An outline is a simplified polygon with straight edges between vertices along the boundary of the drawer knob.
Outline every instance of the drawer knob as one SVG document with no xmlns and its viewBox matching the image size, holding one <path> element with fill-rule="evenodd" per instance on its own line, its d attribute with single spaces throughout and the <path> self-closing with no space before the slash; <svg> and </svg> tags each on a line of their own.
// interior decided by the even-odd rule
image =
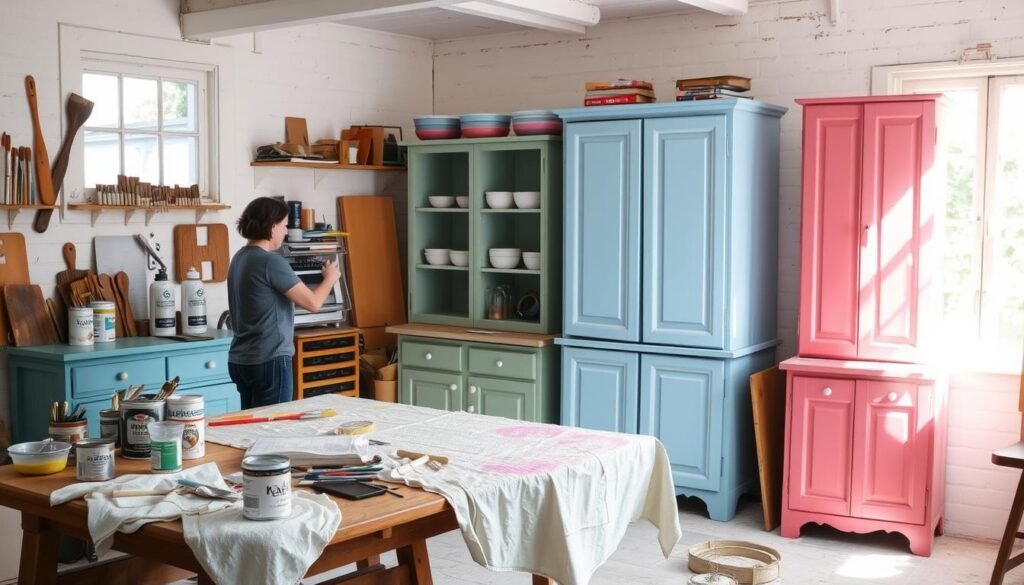
<svg viewBox="0 0 1024 585">
<path fill-rule="evenodd" d="M 890 392 L 888 395 L 888 400 L 891 401 L 895 401 L 897 398 L 897 394 L 894 392 Z"/>
<path fill-rule="evenodd" d="M 449 390 L 452 391 L 456 391 L 458 388 L 457 384 L 454 384 L 454 383 L 449 386 Z"/>
<path fill-rule="evenodd" d="M 499 360 L 497 360 L 495 364 L 496 366 L 496 367 L 500 368 L 503 367 L 503 361 Z"/>
<path fill-rule="evenodd" d="M 431 360 L 433 356 L 432 357 L 432 353 L 428 352 L 427 352 L 424 357 L 425 357 L 425 360 Z"/>
<path fill-rule="evenodd" d="M 475 406 L 471 405 L 467 408 L 467 411 L 470 413 L 474 413 L 476 409 L 475 410 Z"/>
<path fill-rule="evenodd" d="M 826 387 L 823 391 L 824 396 L 831 396 L 833 392 L 831 388 L 830 387 Z"/>
<path fill-rule="evenodd" d="M 129 377 L 127 372 L 121 371 L 123 372 L 119 372 L 116 376 L 116 379 L 120 381 L 126 381 Z"/>
<path fill-rule="evenodd" d="M 216 367 L 216 362 L 212 360 L 205 363 L 205 368 L 208 369 L 215 369 Z"/>
<path fill-rule="evenodd" d="M 471 385 L 469 388 L 469 392 L 470 394 L 474 394 L 477 392 L 477 388 L 475 385 Z"/>
</svg>

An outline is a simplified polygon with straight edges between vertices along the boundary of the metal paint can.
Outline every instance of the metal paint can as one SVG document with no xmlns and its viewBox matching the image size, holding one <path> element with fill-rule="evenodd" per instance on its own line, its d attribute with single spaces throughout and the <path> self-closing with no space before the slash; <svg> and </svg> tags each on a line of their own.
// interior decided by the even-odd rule
<svg viewBox="0 0 1024 585">
<path fill-rule="evenodd" d="M 72 445 L 72 449 L 69 454 L 69 458 L 74 458 L 76 453 L 75 446 L 77 442 L 87 438 L 87 420 L 83 420 L 71 422 L 49 422 L 48 433 L 49 437 L 56 441 L 66 442 Z"/>
<path fill-rule="evenodd" d="M 107 481 L 115 478 L 115 461 L 114 453 L 115 445 L 113 439 L 86 439 L 74 444 L 77 451 L 76 476 L 79 481 Z"/>
<path fill-rule="evenodd" d="M 148 422 L 163 421 L 165 417 L 165 400 L 154 400 L 136 399 L 122 402 L 120 407 L 121 411 L 121 424 L 120 428 L 121 448 L 121 455 L 127 459 L 134 459 L 145 460 L 151 457 Z"/>
<path fill-rule="evenodd" d="M 205 454 L 205 420 L 204 399 L 202 395 L 194 395 L 184 394 L 180 395 L 173 395 L 167 399 L 167 420 L 185 423 L 182 437 L 182 459 L 188 460 L 202 458 Z"/>
<path fill-rule="evenodd" d="M 257 455 L 243 458 L 241 464 L 243 475 L 243 516 L 249 520 L 273 520 L 291 516 L 291 470 L 289 457 L 274 455 Z"/>
<path fill-rule="evenodd" d="M 111 342 L 115 341 L 116 335 L 116 306 L 114 302 L 106 301 L 94 301 L 90 303 L 93 313 L 93 321 L 94 341 L 98 343 L 101 342 Z"/>
<path fill-rule="evenodd" d="M 170 421 L 151 421 L 148 425 L 150 437 L 151 469 L 152 473 L 168 473 L 180 471 L 182 467 L 182 436 L 184 424 L 180 422 Z"/>
<path fill-rule="evenodd" d="M 94 324 L 93 309 L 88 307 L 68 307 L 68 341 L 70 346 L 92 346 L 94 343 Z"/>
<path fill-rule="evenodd" d="M 115 445 L 119 445 L 121 417 L 120 411 L 112 409 L 108 409 L 100 411 L 100 434 L 102 439 L 110 439 L 114 441 Z"/>
<path fill-rule="evenodd" d="M 289 228 L 299 228 L 301 224 L 301 215 L 302 205 L 301 201 L 289 201 L 287 202 L 289 209 L 289 218 L 287 226 Z"/>
</svg>

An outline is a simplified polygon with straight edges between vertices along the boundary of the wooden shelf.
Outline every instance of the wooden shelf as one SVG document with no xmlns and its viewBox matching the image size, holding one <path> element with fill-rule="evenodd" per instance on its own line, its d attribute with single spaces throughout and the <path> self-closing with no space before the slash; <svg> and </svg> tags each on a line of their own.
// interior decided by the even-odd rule
<svg viewBox="0 0 1024 585">
<path fill-rule="evenodd" d="M 8 224 L 9 229 L 13 231 L 13 224 L 18 215 L 23 211 L 36 211 L 46 209 L 56 210 L 59 207 L 55 205 L 24 205 L 4 204 L 0 206 L 0 210 L 4 210 L 7 212 Z"/>
<path fill-rule="evenodd" d="M 99 215 L 106 211 L 122 212 L 126 215 L 124 222 L 126 227 L 135 213 L 141 212 L 145 213 L 145 224 L 148 226 L 154 214 L 172 211 L 194 211 L 196 215 L 195 223 L 201 223 L 202 218 L 207 212 L 227 210 L 231 206 L 224 204 L 212 204 L 193 206 L 180 205 L 158 206 L 138 206 L 83 204 L 68 204 L 68 210 L 91 212 L 91 226 L 94 226 Z"/>
<path fill-rule="evenodd" d="M 387 326 L 386 332 L 395 334 L 486 343 L 494 343 L 532 347 L 544 347 L 552 345 L 559 334 L 539 334 L 503 332 L 461 327 L 439 325 L 413 324 L 407 324 Z"/>
<path fill-rule="evenodd" d="M 285 161 L 273 161 L 255 162 L 249 164 L 253 167 L 285 167 L 302 168 L 318 170 L 358 170 L 381 171 L 403 171 L 407 169 L 404 165 L 357 165 L 334 163 L 325 163 L 313 162 L 309 163 Z"/>
</svg>

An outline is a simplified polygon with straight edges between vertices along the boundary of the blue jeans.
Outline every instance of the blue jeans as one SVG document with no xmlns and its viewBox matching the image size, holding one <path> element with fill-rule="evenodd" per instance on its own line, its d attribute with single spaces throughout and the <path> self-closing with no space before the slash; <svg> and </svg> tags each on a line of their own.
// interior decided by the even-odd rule
<svg viewBox="0 0 1024 585">
<path fill-rule="evenodd" d="M 291 356 L 280 356 L 260 364 L 252 365 L 228 364 L 229 374 L 240 394 L 241 409 L 246 409 L 292 401 L 293 396 L 292 360 Z"/>
</svg>

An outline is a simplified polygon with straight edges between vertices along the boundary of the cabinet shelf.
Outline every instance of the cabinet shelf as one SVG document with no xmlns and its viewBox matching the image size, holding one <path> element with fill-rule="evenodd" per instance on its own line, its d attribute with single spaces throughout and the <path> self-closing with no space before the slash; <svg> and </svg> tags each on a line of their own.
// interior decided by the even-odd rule
<svg viewBox="0 0 1024 585">
<path fill-rule="evenodd" d="M 480 272 L 489 273 L 507 274 L 524 275 L 540 275 L 542 270 L 518 269 L 509 269 L 487 268 L 482 268 Z"/>
<path fill-rule="evenodd" d="M 468 208 L 440 208 L 424 207 L 415 208 L 417 212 L 430 213 L 463 213 L 468 214 L 469 210 Z"/>
<path fill-rule="evenodd" d="M 523 209 L 519 208 L 505 209 L 494 209 L 487 208 L 479 210 L 485 214 L 541 214 L 541 208 L 529 208 Z"/>
<path fill-rule="evenodd" d="M 91 216 L 90 225 L 94 227 L 99 215 L 106 211 L 123 212 L 125 217 L 124 222 L 126 227 L 135 213 L 141 212 L 145 213 L 145 225 L 149 225 L 153 215 L 170 211 L 194 211 L 196 215 L 195 223 L 200 223 L 204 215 L 209 212 L 220 211 L 230 209 L 230 205 L 222 204 L 210 204 L 194 206 L 179 205 L 159 206 L 136 206 L 114 205 L 82 204 L 68 204 L 69 210 L 90 212 Z"/>
<path fill-rule="evenodd" d="M 468 272 L 469 267 L 463 267 L 451 265 L 439 265 L 421 264 L 417 264 L 417 269 L 434 270 L 462 271 Z"/>
<path fill-rule="evenodd" d="M 0 206 L 0 210 L 3 210 L 7 212 L 8 224 L 9 229 L 13 229 L 13 224 L 19 214 L 23 211 L 32 211 L 48 209 L 54 210 L 59 207 L 55 205 L 21 205 L 5 204 Z"/>
</svg>

